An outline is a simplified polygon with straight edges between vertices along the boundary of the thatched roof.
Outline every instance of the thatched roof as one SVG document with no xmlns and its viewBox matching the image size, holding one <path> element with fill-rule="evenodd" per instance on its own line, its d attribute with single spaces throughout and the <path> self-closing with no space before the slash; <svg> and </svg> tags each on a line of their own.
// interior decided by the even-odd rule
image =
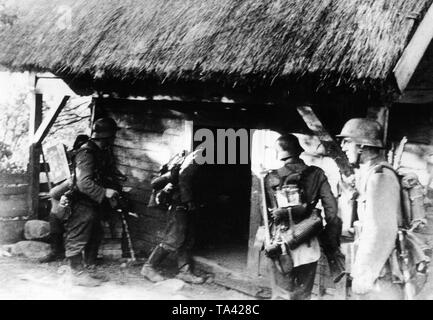
<svg viewBox="0 0 433 320">
<path fill-rule="evenodd" d="M 8 10 L 12 23 L 4 23 L 0 31 L 0 63 L 11 68 L 49 71 L 68 78 L 90 77 L 123 82 L 141 78 L 153 84 L 195 81 L 216 83 L 228 86 L 245 83 L 252 86 L 266 87 L 278 83 L 298 82 L 308 78 L 318 86 L 324 83 L 355 88 L 361 88 L 387 85 L 391 72 L 420 21 L 433 0 L 172 0 L 16 0 Z"/>
</svg>

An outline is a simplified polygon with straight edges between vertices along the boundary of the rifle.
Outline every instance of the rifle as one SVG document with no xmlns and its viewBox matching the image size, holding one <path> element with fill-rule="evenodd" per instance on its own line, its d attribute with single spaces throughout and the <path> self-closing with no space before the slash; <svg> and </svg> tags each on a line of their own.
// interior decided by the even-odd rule
<svg viewBox="0 0 433 320">
<path fill-rule="evenodd" d="M 411 275 L 409 263 L 409 256 L 408 252 L 406 248 L 406 238 L 405 231 L 399 229 L 398 234 L 398 241 L 400 249 L 400 253 L 399 256 L 402 262 L 401 266 L 402 268 L 403 279 L 404 297 L 405 300 L 414 300 L 415 294 L 416 294 L 416 290 L 414 285 L 411 281 Z"/>
<path fill-rule="evenodd" d="M 404 136 L 400 142 L 400 143 L 395 153 L 395 155 L 393 163 L 393 167 L 396 171 L 397 170 L 400 168 L 402 156 L 404 151 L 404 148 L 408 140 L 406 136 Z"/>
<path fill-rule="evenodd" d="M 131 190 L 129 188 L 123 188 L 124 191 L 119 193 L 119 196 L 113 199 L 109 199 L 110 204 L 114 210 L 120 214 L 122 225 L 123 232 L 126 237 L 129 249 L 131 256 L 131 262 L 133 263 L 137 261 L 135 252 L 132 243 L 132 239 L 130 233 L 129 228 L 126 217 L 129 215 L 138 218 L 137 214 L 129 211 L 129 203 L 125 193 Z M 128 191 L 124 190 L 128 189 Z"/>
<path fill-rule="evenodd" d="M 261 191 L 262 205 L 262 216 L 265 229 L 265 248 L 272 244 L 271 234 L 268 215 L 268 210 L 266 202 L 265 183 L 264 179 L 266 174 L 265 169 L 259 175 Z M 288 292 L 284 292 L 278 288 L 273 270 L 271 270 L 270 273 L 271 278 L 272 296 L 273 298 L 277 298 L 278 296 L 283 297 L 290 299 L 290 295 Z M 277 270 L 281 273 L 283 272 L 279 258 L 270 258 L 270 260 Z M 282 246 L 284 246 L 283 253 L 285 249 L 284 243 Z"/>
<path fill-rule="evenodd" d="M 399 228 L 398 233 L 398 243 L 400 251 L 399 255 L 403 277 L 404 300 L 413 300 L 416 293 L 415 287 L 411 281 L 411 277 L 409 255 L 407 249 L 406 231 Z M 401 141 L 396 151 L 393 163 L 393 167 L 396 171 L 400 168 L 402 156 L 404 151 L 404 148 L 408 140 L 406 136 L 404 136 Z"/>
</svg>

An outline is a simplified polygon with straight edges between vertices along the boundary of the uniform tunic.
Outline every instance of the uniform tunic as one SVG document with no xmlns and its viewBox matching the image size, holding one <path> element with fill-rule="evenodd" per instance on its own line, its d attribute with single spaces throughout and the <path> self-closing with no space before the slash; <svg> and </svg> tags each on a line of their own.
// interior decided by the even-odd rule
<svg viewBox="0 0 433 320">
<path fill-rule="evenodd" d="M 314 237 L 307 242 L 290 251 L 294 267 L 290 273 L 284 276 L 280 274 L 274 266 L 273 271 L 277 280 L 277 285 L 287 291 L 292 291 L 292 299 L 309 299 L 314 282 L 316 268 L 321 252 L 318 237 Z M 326 176 L 322 169 L 315 167 L 300 181 L 303 191 L 306 203 L 316 203 L 320 200 L 324 210 L 327 225 L 323 232 L 327 241 L 327 245 L 331 247 L 331 250 L 336 250 L 339 246 L 339 239 L 341 232 L 341 222 L 337 214 L 337 204 L 332 192 Z M 309 167 L 300 158 L 293 162 L 286 161 L 284 166 L 278 170 L 278 174 L 282 180 L 291 174 L 302 172 Z"/>
<path fill-rule="evenodd" d="M 179 169 L 178 178 L 173 177 L 170 171 L 160 177 L 154 179 L 151 184 L 154 189 L 158 190 L 163 188 L 169 183 L 173 183 L 173 193 L 171 197 L 171 201 L 169 211 L 169 217 L 165 232 L 164 239 L 160 245 L 165 249 L 169 251 L 176 252 L 179 268 L 192 263 L 191 253 L 195 240 L 195 232 L 196 226 L 195 211 L 188 210 L 187 204 L 195 201 L 193 186 L 193 180 L 198 169 L 197 165 L 194 161 L 197 152 L 193 152 L 186 156 Z"/>
<path fill-rule="evenodd" d="M 76 154 L 75 161 L 76 186 L 79 190 L 76 202 L 72 204 L 72 214 L 65 224 L 65 242 L 66 256 L 69 257 L 79 254 L 84 251 L 88 252 L 95 260 L 103 234 L 101 223 L 102 216 L 108 208 L 105 201 L 105 188 L 114 188 L 115 180 L 113 177 L 116 171 L 114 167 L 114 162 L 111 153 L 102 150 L 91 140 L 81 147 Z"/>
<path fill-rule="evenodd" d="M 386 167 L 382 167 L 377 171 L 377 165 L 382 162 L 378 159 L 361 166 L 356 173 L 356 185 L 359 193 L 358 204 L 358 215 L 361 227 L 361 231 L 358 239 L 356 242 L 356 248 L 355 259 L 352 266 L 351 275 L 354 279 L 360 279 L 367 282 L 376 282 L 370 293 L 361 297 L 362 299 L 377 298 L 393 299 L 399 296 L 397 288 L 391 284 L 389 274 L 385 276 L 384 267 L 386 262 L 395 246 L 398 228 L 398 220 L 401 216 L 400 193 L 400 185 L 396 174 Z"/>
</svg>

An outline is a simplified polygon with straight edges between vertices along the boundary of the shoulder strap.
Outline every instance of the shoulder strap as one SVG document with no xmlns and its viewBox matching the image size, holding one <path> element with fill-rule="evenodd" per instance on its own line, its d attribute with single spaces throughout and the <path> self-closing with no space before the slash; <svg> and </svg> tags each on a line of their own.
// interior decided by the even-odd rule
<svg viewBox="0 0 433 320">
<path fill-rule="evenodd" d="M 386 168 L 393 172 L 395 175 L 400 185 L 400 179 L 397 173 L 393 167 L 387 162 L 384 161 L 372 167 L 367 173 L 367 177 L 365 181 L 365 183 L 363 187 L 364 191 L 364 195 L 365 194 L 367 190 L 367 186 L 369 178 L 370 178 L 371 174 L 376 173 L 382 173 L 384 168 Z"/>
</svg>

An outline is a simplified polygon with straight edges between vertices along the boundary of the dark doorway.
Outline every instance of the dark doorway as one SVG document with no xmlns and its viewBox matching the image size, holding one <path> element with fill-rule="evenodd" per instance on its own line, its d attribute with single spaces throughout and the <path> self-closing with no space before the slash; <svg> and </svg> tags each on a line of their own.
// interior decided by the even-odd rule
<svg viewBox="0 0 433 320">
<path fill-rule="evenodd" d="M 197 182 L 197 189 L 202 207 L 197 220 L 196 255 L 211 259 L 223 266 L 234 269 L 245 269 L 248 250 L 250 204 L 251 172 L 250 160 L 248 157 L 248 164 L 228 164 L 203 164 L 199 170 L 199 178 Z M 216 130 L 226 128 L 218 127 L 209 127 L 205 128 L 212 131 L 216 138 Z M 238 139 L 236 144 L 238 156 L 240 143 Z M 203 127 L 194 126 L 194 132 Z M 194 148 L 202 142 L 194 142 Z"/>
</svg>

